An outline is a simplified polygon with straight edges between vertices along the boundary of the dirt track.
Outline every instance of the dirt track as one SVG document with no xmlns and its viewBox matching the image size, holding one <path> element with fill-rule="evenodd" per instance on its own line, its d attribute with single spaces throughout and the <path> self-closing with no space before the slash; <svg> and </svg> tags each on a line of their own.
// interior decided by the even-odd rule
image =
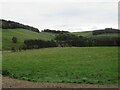
<svg viewBox="0 0 120 90">
<path fill-rule="evenodd" d="M 20 80 L 12 79 L 8 77 L 3 77 L 2 80 L 3 85 L 2 83 L 3 88 L 116 88 L 119 86 L 117 85 L 99 85 L 85 84 L 75 84 L 67 83 L 69 84 L 57 83 L 41 83 L 35 82 L 37 83 L 33 82 L 26 81 Z"/>
</svg>

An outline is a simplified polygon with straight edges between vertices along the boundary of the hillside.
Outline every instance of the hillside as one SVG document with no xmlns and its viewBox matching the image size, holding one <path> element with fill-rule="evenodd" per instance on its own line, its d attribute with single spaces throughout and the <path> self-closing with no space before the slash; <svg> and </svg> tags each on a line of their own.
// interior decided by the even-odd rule
<svg viewBox="0 0 120 90">
<path fill-rule="evenodd" d="M 5 49 L 11 49 L 13 47 L 17 48 L 23 46 L 24 44 L 23 45 L 24 40 L 30 39 L 34 39 L 49 40 L 54 39 L 54 38 L 56 34 L 52 33 L 45 32 L 41 32 L 39 33 L 24 29 L 3 29 L 2 32 L 2 41 L 3 39 L 2 44 L 2 48 Z M 94 35 L 93 36 L 92 31 L 86 31 L 84 32 L 73 32 L 72 34 L 79 36 L 83 36 L 88 38 L 99 39 L 99 38 L 104 39 L 110 39 L 112 38 L 117 39 L 115 38 L 120 37 L 118 34 L 112 33 Z M 12 38 L 15 37 L 17 37 L 17 41 L 18 41 L 16 44 L 12 42 Z"/>
<path fill-rule="evenodd" d="M 78 32 L 73 32 L 71 33 L 67 31 L 54 30 L 46 29 L 42 30 L 42 32 L 39 32 L 39 30 L 37 28 L 30 26 L 22 24 L 17 22 L 0 19 L 0 25 L 3 27 L 0 27 L 2 32 L 0 32 L 2 40 L 1 43 L 3 51 L 4 50 L 17 49 L 17 50 L 22 48 L 23 50 L 23 47 L 28 48 L 26 49 L 41 47 L 41 48 L 47 46 L 45 47 L 52 46 L 59 46 L 63 47 L 74 46 L 72 47 L 79 46 L 106 46 L 112 45 L 110 46 L 118 45 L 119 41 L 118 38 L 120 35 L 120 30 L 117 29 L 107 28 L 99 30 L 90 31 Z M 14 38 L 12 37 L 16 38 L 17 42 L 18 43 L 14 43 L 12 39 Z M 52 41 L 53 42 L 47 41 L 49 40 L 56 40 L 56 42 Z M 39 41 L 34 40 L 36 39 L 39 39 Z M 45 40 L 45 42 L 44 41 L 42 42 L 41 40 Z M 82 37 L 77 37 L 79 36 L 84 36 Z M 45 44 L 46 41 L 47 44 Z M 55 43 L 54 44 L 54 45 L 51 44 Z M 25 40 L 25 45 L 24 43 Z M 119 36 L 118 34 L 119 32 Z M 33 40 L 30 40 L 31 39 Z"/>
<path fill-rule="evenodd" d="M 102 31 L 106 31 L 104 30 L 100 30 L 90 31 L 76 32 L 71 33 L 78 36 L 81 36 L 91 38 L 106 38 L 104 37 L 111 38 L 115 38 L 120 37 L 120 33 L 117 33 L 116 30 L 119 31 L 116 29 L 111 30 L 116 32 L 115 33 L 110 31 L 109 33 L 109 29 L 107 33 L 104 32 L 99 34 L 94 34 L 94 32 L 98 32 L 98 33 Z"/>
<path fill-rule="evenodd" d="M 37 39 L 46 40 L 50 40 L 54 38 L 55 34 L 50 33 L 42 32 L 39 33 L 24 29 L 2 29 L 2 42 L 3 46 L 2 44 L 3 49 L 11 49 L 11 47 L 15 47 L 22 46 L 24 41 L 24 40 L 29 39 Z M 12 43 L 12 37 L 17 37 L 17 43 L 16 44 Z"/>
</svg>

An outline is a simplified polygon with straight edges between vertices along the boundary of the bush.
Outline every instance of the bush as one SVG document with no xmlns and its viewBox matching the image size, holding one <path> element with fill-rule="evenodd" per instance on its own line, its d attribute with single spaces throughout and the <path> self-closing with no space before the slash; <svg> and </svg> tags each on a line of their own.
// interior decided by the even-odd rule
<svg viewBox="0 0 120 90">
<path fill-rule="evenodd" d="M 13 43 L 17 43 L 17 38 L 15 37 L 13 37 L 12 40 Z"/>
<path fill-rule="evenodd" d="M 11 49 L 12 52 L 15 52 L 16 50 L 13 46 Z"/>
<path fill-rule="evenodd" d="M 7 70 L 2 70 L 2 75 L 6 76 L 10 75 L 9 71 Z"/>
</svg>

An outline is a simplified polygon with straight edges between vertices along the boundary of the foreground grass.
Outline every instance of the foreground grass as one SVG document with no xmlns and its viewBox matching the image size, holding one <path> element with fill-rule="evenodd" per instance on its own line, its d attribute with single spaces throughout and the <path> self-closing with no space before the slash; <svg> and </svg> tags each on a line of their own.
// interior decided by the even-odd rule
<svg viewBox="0 0 120 90">
<path fill-rule="evenodd" d="M 118 81 L 118 48 L 116 47 L 82 47 L 78 48 L 50 48 L 35 50 L 30 50 L 22 52 L 14 52 L 16 53 L 10 52 L 3 52 L 3 74 L 7 75 L 13 78 L 21 79 L 30 81 L 41 82 L 51 82 L 78 83 L 97 84 L 116 84 Z"/>
</svg>

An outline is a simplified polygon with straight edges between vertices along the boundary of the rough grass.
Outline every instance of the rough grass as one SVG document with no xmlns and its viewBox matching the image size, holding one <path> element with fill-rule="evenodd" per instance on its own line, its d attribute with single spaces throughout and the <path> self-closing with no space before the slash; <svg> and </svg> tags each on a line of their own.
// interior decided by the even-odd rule
<svg viewBox="0 0 120 90">
<path fill-rule="evenodd" d="M 54 38 L 54 34 L 42 32 L 41 33 L 33 32 L 28 30 L 22 29 L 3 29 L 2 32 L 2 37 L 3 43 L 2 41 L 3 45 L 3 49 L 11 49 L 11 47 L 19 47 L 23 45 L 24 40 L 29 39 L 39 39 L 46 40 L 50 40 Z M 17 44 L 12 43 L 12 39 L 13 35 L 15 38 L 16 36 L 18 40 L 16 41 L 18 41 Z"/>
<path fill-rule="evenodd" d="M 78 83 L 97 84 L 116 84 L 118 81 L 118 48 L 116 47 L 82 47 L 76 48 L 72 47 L 74 48 L 50 48 L 35 50 L 30 50 L 19 52 L 3 52 L 3 72 L 5 72 L 5 76 L 7 73 L 10 77 L 19 79 L 37 82 L 52 82 L 71 83 Z"/>
</svg>

